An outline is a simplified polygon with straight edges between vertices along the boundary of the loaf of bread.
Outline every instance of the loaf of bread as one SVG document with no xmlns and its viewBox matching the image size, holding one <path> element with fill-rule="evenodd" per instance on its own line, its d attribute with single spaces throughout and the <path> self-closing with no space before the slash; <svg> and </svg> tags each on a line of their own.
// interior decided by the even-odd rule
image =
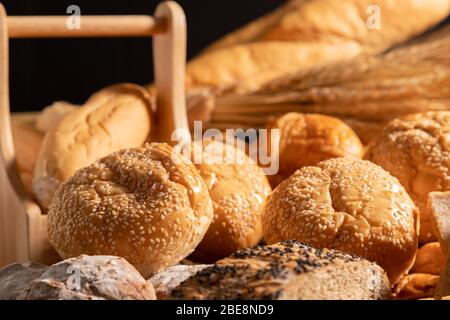
<svg viewBox="0 0 450 320">
<path fill-rule="evenodd" d="M 291 0 L 276 10 L 223 37 L 210 45 L 205 51 L 210 51 L 253 42 L 274 41 L 293 41 L 311 42 L 318 41 L 339 42 L 345 39 L 355 41 L 363 46 L 365 51 L 375 51 L 387 45 L 405 40 L 411 36 L 419 33 L 446 17 L 450 12 L 450 2 L 446 0 L 416 1 L 405 0 Z"/>
<path fill-rule="evenodd" d="M 138 86 L 130 84 L 120 84 L 103 89 L 92 96 L 85 105 L 73 111 L 62 119 L 59 123 L 47 132 L 37 162 L 33 180 L 33 192 L 39 203 L 43 208 L 48 208 L 55 192 L 59 185 L 73 175 L 75 171 L 92 163 L 96 160 L 113 152 L 125 148 L 142 146 L 149 136 L 151 124 L 151 98 L 146 90 Z"/>
<path fill-rule="evenodd" d="M 324 64 L 350 58 L 362 53 L 371 53 L 380 52 L 396 43 L 400 42 L 422 32 L 447 16 L 450 11 L 450 4 L 448 0 L 413 1 L 407 0 L 296 0 L 288 2 L 278 10 L 247 25 L 213 44 L 202 54 L 189 63 L 187 71 L 187 83 L 189 87 L 208 87 L 217 92 L 226 89 L 239 92 L 245 92 L 257 88 L 262 84 L 284 74 L 300 69 Z"/>
<path fill-rule="evenodd" d="M 386 299 L 390 297 L 390 287 L 389 282 L 383 270 L 377 265 L 358 257 L 326 249 L 316 249 L 296 241 L 287 241 L 267 246 L 258 246 L 238 251 L 228 258 L 218 261 L 214 266 L 205 268 L 197 273 L 172 291 L 172 299 L 287 299 L 292 300 L 303 299 Z"/>
</svg>

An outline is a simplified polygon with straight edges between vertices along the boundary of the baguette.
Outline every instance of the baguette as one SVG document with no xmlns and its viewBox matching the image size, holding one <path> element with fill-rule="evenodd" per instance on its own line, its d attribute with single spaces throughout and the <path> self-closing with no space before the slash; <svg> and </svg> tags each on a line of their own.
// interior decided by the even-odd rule
<svg viewBox="0 0 450 320">
<path fill-rule="evenodd" d="M 224 89 L 239 93 L 252 91 L 266 83 L 291 71 L 348 59 L 356 56 L 361 53 L 372 54 L 379 53 L 395 44 L 400 43 L 415 35 L 419 34 L 443 19 L 450 13 L 450 0 L 411 1 L 407 0 L 296 0 L 287 2 L 284 6 L 236 31 L 213 44 L 200 55 L 189 63 L 187 70 L 187 84 L 189 89 L 207 87 L 219 95 Z M 379 24 L 372 28 L 370 24 L 372 17 L 377 18 L 377 12 L 371 8 L 379 8 Z"/>
</svg>

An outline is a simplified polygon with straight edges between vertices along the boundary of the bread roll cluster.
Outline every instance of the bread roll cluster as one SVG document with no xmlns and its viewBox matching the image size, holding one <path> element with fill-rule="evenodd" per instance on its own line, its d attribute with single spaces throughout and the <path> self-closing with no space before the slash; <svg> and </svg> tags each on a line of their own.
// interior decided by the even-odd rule
<svg viewBox="0 0 450 320">
<path fill-rule="evenodd" d="M 433 112 L 411 115 L 391 122 L 363 156 L 364 147 L 356 134 L 341 121 L 328 116 L 290 113 L 279 117 L 267 124 L 267 129 L 280 129 L 278 154 L 280 169 L 276 177 L 266 176 L 258 164 L 235 146 L 216 141 L 194 141 L 190 148 L 201 152 L 201 161 L 197 163 L 164 143 L 144 143 L 152 140 L 150 133 L 152 117 L 151 98 L 138 87 L 124 85 L 105 89 L 93 97 L 87 104 L 69 112 L 45 133 L 43 145 L 34 157 L 28 156 L 29 161 L 38 163 L 34 174 L 34 193 L 44 208 L 48 207 L 48 230 L 50 241 L 62 258 L 76 257 L 82 254 L 119 256 L 125 258 L 145 277 L 150 277 L 188 257 L 195 262 L 215 263 L 210 271 L 213 277 L 227 266 L 240 267 L 243 251 L 268 253 L 272 259 L 287 262 L 283 267 L 297 277 L 295 269 L 291 269 L 290 247 L 306 246 L 321 256 L 323 250 L 334 250 L 358 256 L 381 267 L 398 297 L 428 297 L 436 286 L 439 272 L 443 272 L 446 252 L 435 240 L 438 234 L 431 226 L 430 207 L 427 203 L 429 192 L 448 190 L 448 158 L 447 133 L 450 122 L 450 112 Z M 181 297 L 222 297 L 220 292 L 196 284 L 203 276 L 194 277 L 174 290 Z M 248 270 L 258 270 L 266 261 L 263 255 L 256 255 Z M 300 279 L 326 285 L 315 278 L 324 272 L 321 266 L 311 278 L 302 273 Z M 340 265 L 326 264 L 326 270 L 348 270 Z M 377 287 L 361 294 L 385 295 Z M 221 286 L 237 286 L 231 275 Z M 286 297 L 309 296 L 305 293 L 299 295 L 288 290 Z M 272 255 L 281 249 L 286 250 L 287 257 Z M 256 281 L 247 270 L 244 274 L 249 283 Z M 14 141 L 20 143 L 20 135 L 27 133 L 22 128 Z M 32 137 L 40 141 L 41 133 L 33 131 Z M 418 250 L 419 235 L 424 246 Z M 45 180 L 58 182 L 54 184 L 39 183 Z M 265 242 L 268 247 L 253 247 Z M 177 297 L 166 291 L 165 297 Z M 348 272 L 342 280 L 351 279 Z M 380 272 L 377 279 L 386 277 Z M 285 241 L 302 241 L 294 244 Z"/>
</svg>

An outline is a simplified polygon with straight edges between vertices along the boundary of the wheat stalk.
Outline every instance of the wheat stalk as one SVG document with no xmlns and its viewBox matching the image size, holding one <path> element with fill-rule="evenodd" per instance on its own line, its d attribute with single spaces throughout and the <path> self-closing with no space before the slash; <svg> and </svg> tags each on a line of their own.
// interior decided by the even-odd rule
<svg viewBox="0 0 450 320">
<path fill-rule="evenodd" d="M 211 114 L 209 126 L 220 128 L 226 125 L 246 127 L 260 127 L 273 117 L 291 111 L 310 113 L 321 113 L 339 117 L 351 125 L 366 140 L 373 138 L 387 121 L 406 114 L 431 110 L 450 110 L 450 25 L 439 30 L 376 56 L 362 56 L 347 62 L 299 71 L 269 83 L 254 93 L 238 96 L 224 96 L 216 97 L 216 105 Z"/>
</svg>

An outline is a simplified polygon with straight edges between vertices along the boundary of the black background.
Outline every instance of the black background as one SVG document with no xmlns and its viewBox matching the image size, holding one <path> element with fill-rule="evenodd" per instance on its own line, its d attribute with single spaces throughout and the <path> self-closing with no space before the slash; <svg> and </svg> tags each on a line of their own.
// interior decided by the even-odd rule
<svg viewBox="0 0 450 320">
<path fill-rule="evenodd" d="M 39 110 L 53 101 L 64 100 L 81 104 L 90 94 L 107 85 L 120 82 L 130 82 L 145 84 L 152 82 L 152 56 L 150 39 L 76 39 L 10 40 L 10 79 L 11 107 L 13 111 Z M 188 27 L 188 57 L 192 57 L 212 41 L 263 14 L 272 10 L 284 2 L 284 0 L 178 0 L 186 12 Z M 159 0 L 1 0 L 9 15 L 64 15 L 68 6 L 74 4 L 80 6 L 82 14 L 152 14 Z"/>
</svg>

